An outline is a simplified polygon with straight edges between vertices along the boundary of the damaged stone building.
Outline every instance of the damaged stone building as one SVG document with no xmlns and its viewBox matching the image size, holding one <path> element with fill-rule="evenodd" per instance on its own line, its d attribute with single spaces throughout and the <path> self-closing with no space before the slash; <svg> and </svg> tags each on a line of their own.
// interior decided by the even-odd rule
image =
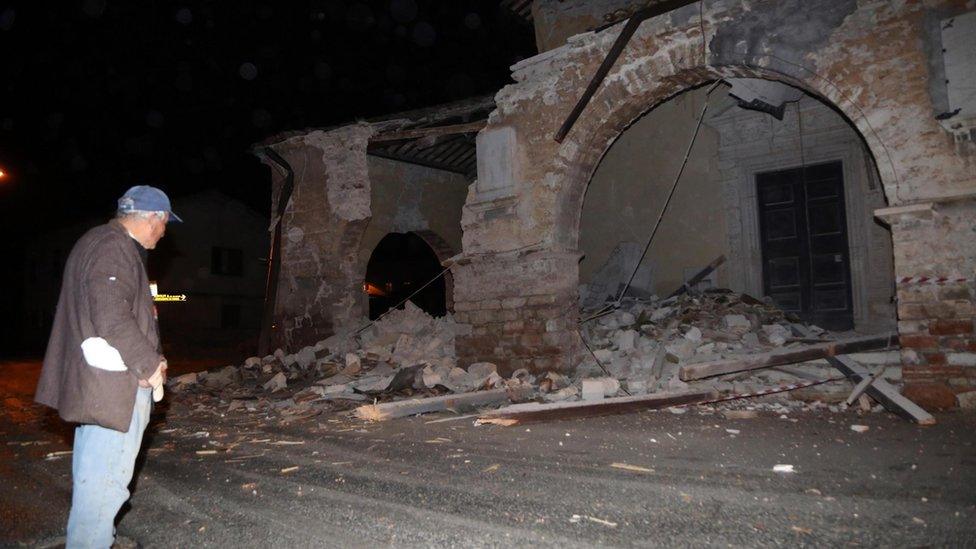
<svg viewBox="0 0 976 549">
<path fill-rule="evenodd" d="M 502 2 L 534 23 L 539 54 L 512 67 L 513 82 L 492 96 L 338 127 L 291 132 L 270 138 L 253 149 L 272 173 L 273 256 L 267 331 L 270 346 L 295 349 L 356 328 L 383 309 L 370 306 L 383 298 L 390 304 L 436 278 L 428 311 L 449 310 L 464 328 L 456 343 L 461 365 L 490 360 L 502 370 L 573 371 L 584 356 L 577 327 L 581 314 L 620 294 L 666 296 L 718 257 L 726 259 L 696 285 L 768 297 L 781 308 L 831 329 L 870 333 L 898 331 L 905 382 L 957 392 L 976 388 L 976 338 L 973 334 L 976 255 L 976 75 L 976 2 L 959 0 L 889 2 L 868 0 L 649 2 L 619 0 L 539 0 Z M 619 51 L 613 47 L 635 15 L 656 5 L 660 13 L 642 20 Z M 416 273 L 393 281 L 399 271 Z"/>
</svg>

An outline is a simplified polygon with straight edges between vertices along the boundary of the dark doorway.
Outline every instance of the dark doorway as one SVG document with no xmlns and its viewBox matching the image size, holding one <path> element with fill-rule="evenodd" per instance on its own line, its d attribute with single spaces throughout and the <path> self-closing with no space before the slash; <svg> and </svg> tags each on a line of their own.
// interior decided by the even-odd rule
<svg viewBox="0 0 976 549">
<path fill-rule="evenodd" d="M 853 317 L 842 164 L 838 161 L 806 167 L 756 174 L 762 248 L 764 292 L 783 310 L 796 313 L 805 321 L 833 330 L 853 329 Z"/>
<path fill-rule="evenodd" d="M 370 257 L 367 267 L 364 289 L 369 296 L 369 317 L 372 321 L 401 302 L 436 277 L 438 278 L 410 298 L 412 302 L 432 316 L 442 316 L 446 314 L 446 289 L 444 277 L 438 277 L 443 269 L 435 253 L 425 241 L 414 233 L 390 233 L 379 242 Z"/>
</svg>

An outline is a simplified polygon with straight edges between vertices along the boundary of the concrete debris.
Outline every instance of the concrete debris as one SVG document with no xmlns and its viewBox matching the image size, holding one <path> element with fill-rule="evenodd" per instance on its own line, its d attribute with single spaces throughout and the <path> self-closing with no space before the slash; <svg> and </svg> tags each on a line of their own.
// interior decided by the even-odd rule
<svg viewBox="0 0 976 549">
<path fill-rule="evenodd" d="M 967 392 L 956 394 L 956 396 L 960 409 L 969 411 L 976 410 L 976 391 L 971 391 Z"/>
<path fill-rule="evenodd" d="M 216 410 L 279 415 L 284 418 L 310 416 L 325 410 L 347 410 L 364 400 L 371 400 L 377 405 L 390 401 L 419 400 L 443 396 L 448 410 L 453 402 L 489 405 L 522 401 L 533 396 L 536 390 L 536 377 L 523 369 L 506 378 L 499 374 L 497 365 L 488 362 L 476 363 L 465 369 L 457 367 L 454 342 L 461 329 L 450 315 L 434 319 L 409 301 L 402 309 L 393 311 L 358 334 L 338 334 L 292 353 L 280 349 L 264 357 L 250 357 L 241 365 L 184 375 L 169 381 L 170 387 L 181 392 L 183 398 L 196 399 L 200 409 L 205 401 Z M 579 392 L 570 379 L 555 373 L 542 377 L 553 393 L 553 398 L 573 399 Z M 480 398 L 479 394 L 488 392 L 505 397 Z M 451 396 L 472 393 L 466 400 Z"/>
<path fill-rule="evenodd" d="M 557 402 L 572 399 L 578 395 L 581 391 L 575 386 L 569 386 L 544 395 L 543 399 L 547 402 Z"/>
<path fill-rule="evenodd" d="M 284 373 L 280 372 L 263 384 L 263 388 L 268 391 L 273 392 L 283 389 L 287 387 L 287 379 Z"/>
<path fill-rule="evenodd" d="M 582 380 L 582 399 L 587 401 L 592 400 L 601 400 L 605 397 L 604 390 L 604 385 L 600 379 L 592 378 L 594 379 L 586 379 Z"/>
<path fill-rule="evenodd" d="M 777 308 L 768 301 L 722 289 L 711 289 L 699 294 L 683 294 L 664 300 L 655 297 L 623 299 L 617 309 L 582 325 L 581 332 L 593 355 L 581 354 L 577 369 L 583 377 L 595 377 L 610 372 L 632 394 L 714 389 L 727 393 L 747 394 L 764 390 L 770 387 L 839 376 L 825 360 L 808 361 L 791 367 L 798 375 L 791 374 L 790 368 L 757 370 L 686 383 L 677 377 L 682 367 L 808 345 L 809 337 L 799 340 L 793 336 L 792 327 L 799 319 Z M 762 396 L 762 401 L 790 401 L 840 403 L 851 393 L 852 385 L 846 379 L 792 391 Z M 897 352 L 869 352 L 850 355 L 894 384 L 901 381 L 900 357 Z M 825 331 L 813 326 L 804 326 L 815 337 L 825 336 Z M 827 334 L 839 339 L 857 335 L 852 333 Z"/>
<path fill-rule="evenodd" d="M 592 413 L 603 414 L 606 407 L 619 407 L 620 399 L 656 399 L 662 395 L 750 393 L 803 380 L 838 377 L 826 361 L 806 362 L 793 368 L 765 369 L 687 383 L 677 377 L 682 366 L 796 347 L 811 339 L 792 337 L 793 318 L 767 302 L 725 290 L 709 290 L 702 294 L 686 293 L 662 301 L 654 297 L 625 297 L 618 308 L 581 325 L 581 333 L 594 355 L 580 353 L 574 375 L 555 372 L 531 372 L 523 368 L 503 376 L 496 364 L 482 362 L 459 368 L 455 351 L 455 337 L 468 327 L 458 325 L 450 314 L 434 319 L 409 302 L 356 334 L 338 334 L 293 352 L 279 349 L 264 357 L 249 357 L 240 365 L 175 377 L 167 383 L 181 398 L 196 399 L 198 410 L 255 414 L 289 421 L 328 411 L 351 410 L 364 400 L 373 404 L 356 415 L 374 420 L 439 410 L 456 410 L 456 405 L 482 407 L 528 401 L 547 404 L 597 406 Z M 851 383 L 840 381 L 751 399 L 749 410 L 742 410 L 737 401 L 698 405 L 700 413 L 723 413 L 730 419 L 753 417 L 761 410 L 795 421 L 791 415 L 800 410 L 828 411 L 828 405 L 842 403 L 851 391 Z M 889 381 L 901 382 L 900 357 L 897 352 L 867 353 L 863 365 Z M 826 333 L 820 328 L 805 326 L 817 338 Z M 673 414 L 687 413 L 687 407 L 669 407 Z M 834 409 L 845 413 L 848 407 L 841 405 Z"/>
</svg>

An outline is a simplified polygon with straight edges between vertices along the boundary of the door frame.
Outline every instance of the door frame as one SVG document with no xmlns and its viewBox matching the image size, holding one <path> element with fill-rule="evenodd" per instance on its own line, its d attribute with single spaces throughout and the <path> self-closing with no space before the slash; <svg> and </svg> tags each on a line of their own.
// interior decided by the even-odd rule
<svg viewBox="0 0 976 549">
<path fill-rule="evenodd" d="M 798 150 L 736 158 L 736 178 L 724 184 L 726 203 L 730 206 L 726 212 L 730 253 L 729 280 L 731 288 L 741 288 L 749 294 L 761 296 L 763 292 L 763 270 L 756 174 L 760 173 L 797 168 L 802 164 L 811 165 L 840 160 L 844 182 L 844 195 L 848 242 L 852 305 L 855 328 L 867 321 L 868 304 L 866 291 L 868 232 L 867 223 L 871 221 L 865 201 L 869 178 L 867 167 L 868 163 L 862 148 L 854 145 L 847 139 L 834 139 L 837 135 L 823 134 L 818 138 L 805 136 L 803 162 Z"/>
<path fill-rule="evenodd" d="M 846 199 L 846 181 L 844 177 L 844 165 L 842 161 L 829 161 L 827 162 L 808 162 L 801 166 L 766 172 L 758 172 L 754 174 L 757 198 L 757 217 L 760 231 L 761 276 L 764 296 L 771 274 L 765 270 L 769 262 L 764 249 L 768 245 L 768 238 L 764 243 L 763 232 L 763 222 L 760 213 L 763 209 L 758 200 L 760 193 L 760 176 L 778 174 L 789 172 L 798 172 L 799 181 L 790 181 L 793 192 L 798 187 L 802 197 L 802 210 L 798 209 L 795 197 L 790 208 L 795 214 L 802 214 L 802 219 L 794 219 L 794 224 L 803 223 L 802 237 L 796 233 L 796 238 L 805 240 L 800 249 L 805 250 L 805 254 L 801 254 L 801 262 L 806 273 L 797 275 L 800 276 L 801 310 L 805 303 L 809 310 L 797 313 L 804 321 L 828 328 L 834 321 L 828 321 L 828 317 L 844 318 L 851 325 L 842 329 L 853 329 L 854 321 L 853 284 L 851 273 L 850 237 L 847 232 L 847 219 L 849 215 Z M 812 241 L 810 211 L 810 202 L 805 171 L 810 168 L 820 166 L 838 166 L 841 189 L 838 205 L 843 218 L 844 230 L 842 244 L 843 270 L 846 304 L 843 314 L 831 315 L 827 313 L 818 313 L 813 309 L 815 301 L 816 279 L 814 268 L 814 253 Z M 805 277 L 806 285 L 801 282 Z"/>
</svg>

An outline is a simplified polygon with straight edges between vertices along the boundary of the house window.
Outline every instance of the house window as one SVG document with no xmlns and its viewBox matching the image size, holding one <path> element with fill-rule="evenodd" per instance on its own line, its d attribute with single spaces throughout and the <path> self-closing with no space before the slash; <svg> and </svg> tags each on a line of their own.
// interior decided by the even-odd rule
<svg viewBox="0 0 976 549">
<path fill-rule="evenodd" d="M 219 247 L 212 247 L 212 261 L 211 270 L 212 274 L 231 276 L 243 276 L 243 252 L 239 249 Z"/>
<path fill-rule="evenodd" d="M 239 328 L 241 323 L 241 306 L 238 304 L 223 304 L 221 308 L 221 328 L 225 329 L 230 328 Z"/>
</svg>

